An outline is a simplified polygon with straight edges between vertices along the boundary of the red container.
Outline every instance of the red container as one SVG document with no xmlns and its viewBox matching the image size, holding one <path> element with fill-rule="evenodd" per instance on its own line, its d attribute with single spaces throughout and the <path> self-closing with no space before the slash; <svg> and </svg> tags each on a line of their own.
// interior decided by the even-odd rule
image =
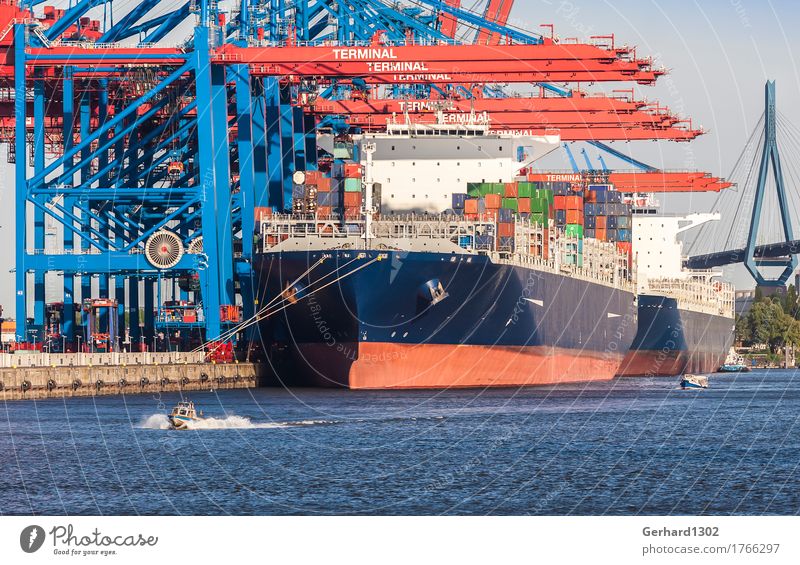
<svg viewBox="0 0 800 565">
<path fill-rule="evenodd" d="M 584 221 L 583 212 L 578 210 L 568 209 L 566 212 L 566 224 L 574 224 L 583 225 Z"/>
<path fill-rule="evenodd" d="M 485 201 L 485 205 L 487 210 L 497 210 L 501 207 L 502 201 L 502 197 L 498 194 L 488 194 L 484 196 Z"/>
<path fill-rule="evenodd" d="M 518 198 L 518 186 L 516 182 L 512 183 L 505 183 L 504 190 L 504 197 L 509 198 Z"/>
<path fill-rule="evenodd" d="M 331 186 L 331 177 L 326 177 L 320 176 L 316 182 L 317 192 L 330 192 Z"/>
<path fill-rule="evenodd" d="M 518 198 L 518 213 L 531 213 L 531 198 Z"/>
<path fill-rule="evenodd" d="M 554 201 L 553 205 L 554 209 L 559 210 L 565 210 L 566 208 L 566 198 L 568 197 L 562 196 L 554 196 Z"/>
<path fill-rule="evenodd" d="M 344 165 L 344 173 L 346 178 L 360 178 L 362 175 L 362 168 L 360 164 L 354 163 L 348 163 Z"/>
<path fill-rule="evenodd" d="M 596 191 L 587 190 L 585 193 L 585 202 L 592 203 L 596 202 Z"/>
<path fill-rule="evenodd" d="M 476 213 L 469 213 L 465 211 L 464 216 L 465 220 L 475 221 L 479 219 L 479 215 Z"/>
<path fill-rule="evenodd" d="M 317 217 L 323 219 L 327 219 L 331 217 L 332 207 L 328 206 L 317 206 Z"/>
<path fill-rule="evenodd" d="M 256 221 L 261 221 L 262 218 L 265 219 L 272 217 L 272 207 L 254 207 L 254 217 Z"/>
<path fill-rule="evenodd" d="M 305 171 L 305 184 L 312 185 L 316 185 L 322 177 L 322 173 L 319 171 Z"/>
<path fill-rule="evenodd" d="M 480 216 L 488 221 L 497 221 L 499 212 L 499 209 L 491 209 L 487 208 Z"/>
<path fill-rule="evenodd" d="M 566 206 L 564 207 L 568 210 L 583 210 L 583 198 L 579 196 L 565 196 L 565 202 Z"/>
<path fill-rule="evenodd" d="M 478 199 L 466 199 L 465 202 L 465 207 L 464 209 L 465 215 L 470 214 L 477 214 L 479 210 Z"/>
<path fill-rule="evenodd" d="M 498 223 L 498 237 L 514 237 L 514 223 Z"/>
<path fill-rule="evenodd" d="M 362 193 L 358 192 L 344 192 L 344 204 L 346 208 L 360 208 L 362 203 Z"/>
<path fill-rule="evenodd" d="M 356 207 L 345 207 L 344 212 L 344 216 L 346 220 L 357 220 L 361 219 L 361 210 L 360 206 Z"/>
<path fill-rule="evenodd" d="M 596 216 L 596 226 L 595 224 L 596 230 L 605 230 L 607 227 L 607 217 L 605 216 Z M 600 239 L 599 236 L 598 239 Z"/>
</svg>

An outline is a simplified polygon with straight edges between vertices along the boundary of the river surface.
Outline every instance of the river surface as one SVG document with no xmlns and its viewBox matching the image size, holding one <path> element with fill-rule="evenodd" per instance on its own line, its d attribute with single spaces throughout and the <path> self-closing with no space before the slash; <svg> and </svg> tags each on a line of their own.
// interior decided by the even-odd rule
<svg viewBox="0 0 800 565">
<path fill-rule="evenodd" d="M 210 419 L 195 430 L 167 430 L 166 412 L 179 398 L 178 394 L 118 396 L 0 403 L 0 514 L 413 514 L 530 514 L 553 515 L 708 514 L 800 514 L 800 372 L 768 371 L 738 375 L 713 375 L 707 391 L 681 391 L 672 379 L 625 379 L 610 382 L 540 388 L 431 391 L 262 390 L 196 393 L 190 396 Z"/>
</svg>

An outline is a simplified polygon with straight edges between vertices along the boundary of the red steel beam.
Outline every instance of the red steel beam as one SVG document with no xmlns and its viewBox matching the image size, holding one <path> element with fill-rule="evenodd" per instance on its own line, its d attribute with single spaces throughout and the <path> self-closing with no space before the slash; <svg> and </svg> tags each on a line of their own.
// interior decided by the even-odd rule
<svg viewBox="0 0 800 565">
<path fill-rule="evenodd" d="M 504 26 L 506 25 L 515 0 L 490 0 L 485 12 L 484 18 L 489 21 Z M 491 32 L 485 28 L 480 28 L 476 43 L 480 45 L 497 45 L 501 38 L 500 34 L 495 32 Z"/>
</svg>

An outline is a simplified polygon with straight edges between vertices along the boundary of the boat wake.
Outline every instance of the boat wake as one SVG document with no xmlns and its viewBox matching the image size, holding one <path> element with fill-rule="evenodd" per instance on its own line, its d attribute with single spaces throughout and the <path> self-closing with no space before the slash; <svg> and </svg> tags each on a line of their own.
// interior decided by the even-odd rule
<svg viewBox="0 0 800 565">
<path fill-rule="evenodd" d="M 324 425 L 332 425 L 339 422 L 326 420 L 308 420 L 288 422 L 252 422 L 248 417 L 233 415 L 222 418 L 205 418 L 201 420 L 188 422 L 187 429 L 269 429 Z M 170 428 L 169 420 L 165 414 L 153 414 L 144 418 L 137 427 L 141 429 L 158 429 L 165 430 Z"/>
</svg>

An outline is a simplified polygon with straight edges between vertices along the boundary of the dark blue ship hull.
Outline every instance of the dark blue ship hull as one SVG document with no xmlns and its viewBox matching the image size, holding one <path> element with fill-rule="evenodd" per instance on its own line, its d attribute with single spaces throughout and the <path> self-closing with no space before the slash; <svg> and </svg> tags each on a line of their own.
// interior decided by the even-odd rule
<svg viewBox="0 0 800 565">
<path fill-rule="evenodd" d="M 414 252 L 378 252 L 331 251 L 328 260 L 305 274 L 324 252 L 290 252 L 261 254 L 255 264 L 262 305 L 280 295 L 272 314 L 261 322 L 260 330 L 275 378 L 283 384 L 337 386 L 356 388 L 429 388 L 533 385 L 611 379 L 616 374 L 636 332 L 635 302 L 633 292 L 558 274 L 493 262 L 485 256 Z"/>
<path fill-rule="evenodd" d="M 728 317 L 680 309 L 676 298 L 651 295 L 639 295 L 638 330 L 630 351 L 623 362 L 620 376 L 673 376 L 689 373 L 703 374 L 716 371 L 724 361 L 734 338 L 734 320 Z"/>
</svg>

